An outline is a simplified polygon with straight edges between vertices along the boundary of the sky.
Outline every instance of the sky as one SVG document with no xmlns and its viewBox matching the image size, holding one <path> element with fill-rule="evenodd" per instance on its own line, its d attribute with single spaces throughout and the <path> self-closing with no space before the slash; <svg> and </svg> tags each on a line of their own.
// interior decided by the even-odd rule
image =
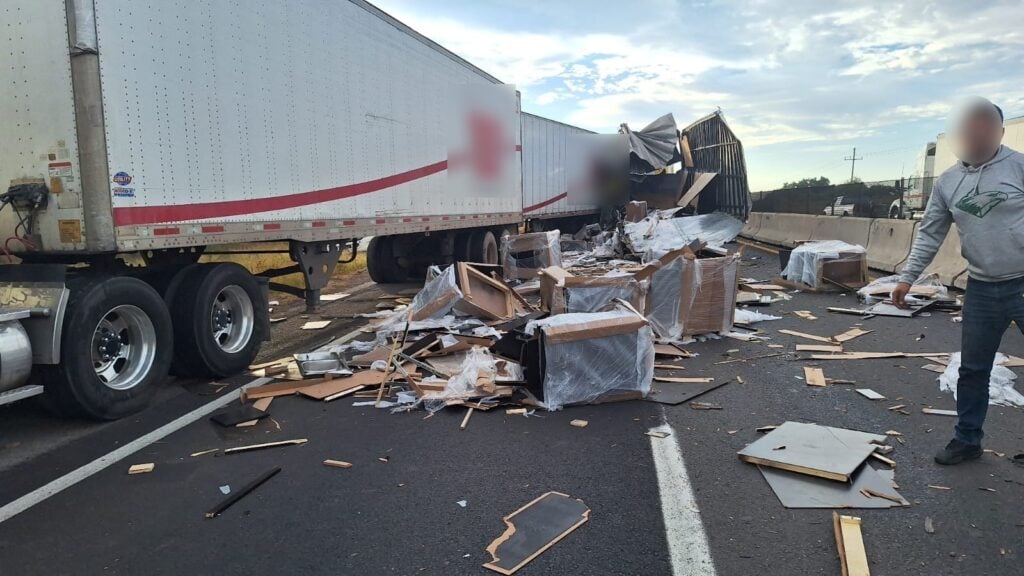
<svg viewBox="0 0 1024 576">
<path fill-rule="evenodd" d="M 842 160 L 857 148 L 856 176 L 864 181 L 887 180 L 911 175 L 924 145 L 946 129 L 947 115 L 958 100 L 971 95 L 986 96 L 1003 108 L 1007 118 L 1024 115 L 1024 1 L 995 0 L 982 3 L 957 0 L 860 1 L 855 3 L 823 0 L 634 0 L 628 3 L 561 0 L 372 0 L 377 6 L 521 92 L 523 110 L 599 132 L 615 133 L 622 122 L 636 129 L 671 111 L 681 127 L 719 108 L 744 145 L 752 191 L 775 189 L 786 181 L 822 175 L 837 183 L 850 178 L 850 162 Z"/>
</svg>

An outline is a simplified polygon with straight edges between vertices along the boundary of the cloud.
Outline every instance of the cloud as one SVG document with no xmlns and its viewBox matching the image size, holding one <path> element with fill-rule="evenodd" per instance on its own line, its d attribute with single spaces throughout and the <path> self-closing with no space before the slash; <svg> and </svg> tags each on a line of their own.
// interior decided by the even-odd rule
<svg viewBox="0 0 1024 576">
<path fill-rule="evenodd" d="M 762 0 L 661 0 L 625 6 L 570 0 L 558 4 L 514 0 L 478 3 L 443 0 L 429 12 L 409 0 L 380 0 L 385 9 L 467 59 L 521 90 L 524 109 L 602 132 L 614 131 L 622 121 L 638 127 L 671 110 L 682 125 L 720 107 L 745 145 L 750 164 L 760 171 L 751 177 L 768 182 L 805 167 L 837 164 L 825 148 L 855 146 L 865 150 L 909 150 L 904 156 L 879 154 L 874 161 L 864 163 L 865 179 L 897 177 L 902 165 L 913 164 L 914 152 L 943 128 L 945 116 L 956 99 L 973 93 L 991 97 L 1011 115 L 1024 113 L 1024 71 L 1019 62 L 1024 50 L 1024 1 L 996 0 L 983 5 L 955 0 L 869 1 L 837 9 L 817 0 L 791 0 L 784 3 Z"/>
</svg>

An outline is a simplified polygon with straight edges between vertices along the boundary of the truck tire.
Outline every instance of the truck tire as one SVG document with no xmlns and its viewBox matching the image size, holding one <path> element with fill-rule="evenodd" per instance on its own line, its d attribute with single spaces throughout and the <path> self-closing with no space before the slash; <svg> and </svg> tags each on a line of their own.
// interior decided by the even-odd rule
<svg viewBox="0 0 1024 576">
<path fill-rule="evenodd" d="M 169 312 L 162 298 L 153 288 L 141 280 L 130 277 L 94 277 L 70 283 L 71 291 L 61 337 L 61 364 L 43 367 L 45 389 L 50 403 L 62 413 L 104 420 L 115 420 L 143 409 L 167 375 L 173 354 L 173 334 Z"/>
<path fill-rule="evenodd" d="M 372 280 L 378 284 L 399 283 L 406 280 L 407 274 L 398 264 L 392 250 L 393 240 L 387 236 L 376 236 L 371 239 L 367 249 L 367 269 Z"/>
<path fill-rule="evenodd" d="M 470 235 L 469 252 L 470 262 L 490 264 L 498 264 L 499 258 L 498 244 L 493 233 L 488 230 L 477 230 Z"/>
<path fill-rule="evenodd" d="M 173 371 L 177 375 L 223 377 L 245 370 L 254 360 L 265 337 L 264 331 L 268 321 L 268 308 L 257 281 L 244 267 L 234 263 L 209 263 L 195 266 L 180 278 L 180 282 L 169 296 L 175 343 Z"/>
</svg>

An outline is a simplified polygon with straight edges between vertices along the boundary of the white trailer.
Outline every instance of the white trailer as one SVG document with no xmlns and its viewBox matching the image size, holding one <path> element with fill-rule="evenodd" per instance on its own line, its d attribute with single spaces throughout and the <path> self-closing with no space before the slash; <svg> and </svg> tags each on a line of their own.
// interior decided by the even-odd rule
<svg viewBox="0 0 1024 576">
<path fill-rule="evenodd" d="M 594 133 L 583 129 L 524 112 L 521 114 L 523 147 L 522 156 L 522 175 L 523 217 L 530 223 L 530 227 L 538 230 L 555 228 L 564 224 L 574 224 L 583 217 L 593 220 L 600 211 L 600 207 L 593 204 L 582 205 L 570 203 L 568 191 L 570 176 L 568 165 L 573 156 L 570 149 L 577 141 L 573 138 Z"/>
<path fill-rule="evenodd" d="M 5 0 L 0 52 L 8 59 L 0 69 L 0 227 L 6 259 L 21 263 L 0 267 L 0 403 L 46 391 L 58 408 L 96 418 L 116 418 L 142 408 L 169 369 L 178 373 L 221 376 L 246 368 L 269 333 L 265 285 L 236 264 L 197 264 L 205 247 L 241 242 L 289 241 L 291 256 L 306 279 L 306 302 L 313 307 L 343 252 L 354 258 L 357 239 L 374 235 L 368 250 L 370 274 L 376 281 L 399 281 L 430 263 L 456 259 L 497 262 L 497 238 L 514 230 L 523 219 L 518 98 L 511 86 L 481 108 L 492 115 L 485 119 L 452 105 L 463 92 L 502 86 L 496 79 L 362 0 L 272 0 L 138 3 L 127 0 Z M 454 165 L 488 171 L 487 186 L 478 188 L 452 176 Z M 148 266 L 127 268 L 119 256 L 141 253 Z"/>
</svg>

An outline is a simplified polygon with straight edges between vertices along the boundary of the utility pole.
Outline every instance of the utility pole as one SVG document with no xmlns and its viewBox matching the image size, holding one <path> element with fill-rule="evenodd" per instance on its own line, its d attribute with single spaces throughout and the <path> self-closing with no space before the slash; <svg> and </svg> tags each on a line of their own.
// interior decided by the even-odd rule
<svg viewBox="0 0 1024 576">
<path fill-rule="evenodd" d="M 857 160 L 862 160 L 864 157 L 856 157 L 856 147 L 853 147 L 853 152 L 851 156 L 844 158 L 844 161 L 851 161 L 851 173 L 850 182 L 854 182 L 854 174 L 855 164 Z"/>
</svg>

